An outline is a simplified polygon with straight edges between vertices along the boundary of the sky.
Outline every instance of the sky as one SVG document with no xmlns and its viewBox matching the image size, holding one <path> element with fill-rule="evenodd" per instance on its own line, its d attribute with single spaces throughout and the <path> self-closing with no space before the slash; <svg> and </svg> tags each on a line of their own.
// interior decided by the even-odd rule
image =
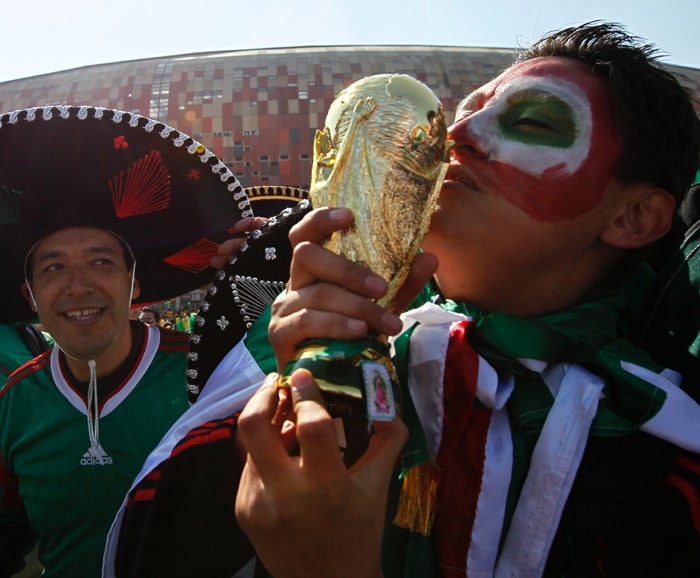
<svg viewBox="0 0 700 578">
<path fill-rule="evenodd" d="M 0 38 L 0 82 L 95 64 L 179 54 L 275 47 L 372 44 L 383 45 L 436 45 L 515 48 L 527 45 L 545 32 L 595 19 L 622 23 L 632 33 L 656 45 L 664 54 L 662 61 L 700 69 L 700 2 L 693 0 L 250 0 L 94 0 L 65 0 L 58 2 L 43 0 L 9 0 L 3 5 Z"/>
</svg>

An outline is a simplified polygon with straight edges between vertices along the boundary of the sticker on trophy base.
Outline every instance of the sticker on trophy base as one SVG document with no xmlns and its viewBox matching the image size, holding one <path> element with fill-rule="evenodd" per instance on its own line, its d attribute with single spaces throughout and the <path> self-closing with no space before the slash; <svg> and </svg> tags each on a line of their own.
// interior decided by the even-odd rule
<svg viewBox="0 0 700 578">
<path fill-rule="evenodd" d="M 371 421 L 393 421 L 397 416 L 396 406 L 391 378 L 388 370 L 386 366 L 380 363 L 370 362 L 365 362 L 361 364 L 366 395 L 367 411 L 367 418 Z"/>
</svg>

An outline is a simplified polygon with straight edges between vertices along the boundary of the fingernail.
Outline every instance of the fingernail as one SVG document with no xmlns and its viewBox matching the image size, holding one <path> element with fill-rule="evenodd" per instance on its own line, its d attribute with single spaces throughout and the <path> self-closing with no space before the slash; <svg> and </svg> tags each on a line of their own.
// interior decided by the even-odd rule
<svg viewBox="0 0 700 578">
<path fill-rule="evenodd" d="M 349 209 L 343 208 L 332 208 L 329 213 L 329 217 L 332 221 L 337 222 L 342 222 L 346 221 L 350 213 Z"/>
<path fill-rule="evenodd" d="M 290 384 L 293 398 L 299 396 L 303 397 L 305 393 L 309 391 L 313 386 L 313 376 L 307 369 L 300 369 L 293 372 L 290 377 Z"/>
<path fill-rule="evenodd" d="M 385 293 L 387 289 L 387 284 L 382 278 L 375 275 L 369 275 L 365 280 L 365 287 L 371 292 L 371 296 L 379 297 Z"/>
<path fill-rule="evenodd" d="M 271 373 L 267 374 L 262 384 L 262 387 L 277 387 L 278 381 L 279 377 L 280 378 L 279 374 L 275 373 Z"/>
<path fill-rule="evenodd" d="M 355 335 L 363 335 L 367 330 L 367 325 L 364 321 L 356 319 L 347 319 L 347 327 L 348 331 Z"/>
<path fill-rule="evenodd" d="M 397 334 L 402 330 L 403 324 L 399 316 L 385 311 L 381 318 L 381 324 L 384 330 L 384 333 L 388 335 L 393 335 Z"/>
</svg>

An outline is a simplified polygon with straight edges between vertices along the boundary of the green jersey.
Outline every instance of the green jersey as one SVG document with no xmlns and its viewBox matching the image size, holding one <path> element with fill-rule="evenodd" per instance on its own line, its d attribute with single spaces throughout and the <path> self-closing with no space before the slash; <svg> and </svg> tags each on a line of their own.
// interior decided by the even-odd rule
<svg viewBox="0 0 700 578">
<path fill-rule="evenodd" d="M 62 364 L 58 346 L 12 373 L 0 395 L 0 560 L 13 572 L 12 560 L 19 564 L 31 542 L 33 531 L 39 538 L 39 557 L 45 568 L 45 577 L 90 578 L 99 577 L 106 534 L 127 490 L 146 457 L 173 423 L 188 407 L 185 384 L 188 335 L 150 327 L 144 334 L 134 367 L 109 395 L 99 401 L 99 444 L 91 443 L 87 425 L 87 400 L 71 382 Z"/>
<path fill-rule="evenodd" d="M 39 330 L 33 327 L 10 324 L 0 324 L 0 384 L 15 370 L 48 348 L 49 344 L 46 334 L 42 334 Z M 31 348 L 23 338 L 22 332 L 33 339 Z"/>
</svg>

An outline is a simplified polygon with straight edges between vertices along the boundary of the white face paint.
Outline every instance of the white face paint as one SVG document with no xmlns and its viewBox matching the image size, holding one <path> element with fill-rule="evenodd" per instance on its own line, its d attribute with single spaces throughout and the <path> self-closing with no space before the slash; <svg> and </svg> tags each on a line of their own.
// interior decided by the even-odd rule
<svg viewBox="0 0 700 578">
<path fill-rule="evenodd" d="M 480 110 L 474 111 L 473 103 L 484 96 L 483 92 L 489 85 L 466 99 L 457 109 L 456 122 L 467 116 L 470 117 L 468 130 L 481 151 L 491 160 L 504 163 L 539 178 L 546 172 L 551 176 L 570 175 L 580 168 L 590 153 L 593 125 L 591 104 L 585 92 L 575 84 L 561 78 L 536 76 L 517 76 L 499 84 Z M 549 122 L 559 122 L 564 120 L 572 132 L 568 141 L 553 141 L 542 134 L 518 132 L 508 122 L 520 123 L 521 128 L 528 126 L 537 128 Z"/>
<path fill-rule="evenodd" d="M 621 145 L 617 132 L 613 105 L 607 85 L 585 65 L 569 58 L 540 57 L 517 64 L 467 97 L 459 107 L 455 122 L 449 129 L 449 138 L 455 141 L 452 154 L 451 172 L 455 177 L 473 181 L 479 188 L 502 196 L 537 220 L 549 222 L 570 219 L 590 210 L 600 203 L 604 190 L 611 181 L 620 155 Z"/>
</svg>

